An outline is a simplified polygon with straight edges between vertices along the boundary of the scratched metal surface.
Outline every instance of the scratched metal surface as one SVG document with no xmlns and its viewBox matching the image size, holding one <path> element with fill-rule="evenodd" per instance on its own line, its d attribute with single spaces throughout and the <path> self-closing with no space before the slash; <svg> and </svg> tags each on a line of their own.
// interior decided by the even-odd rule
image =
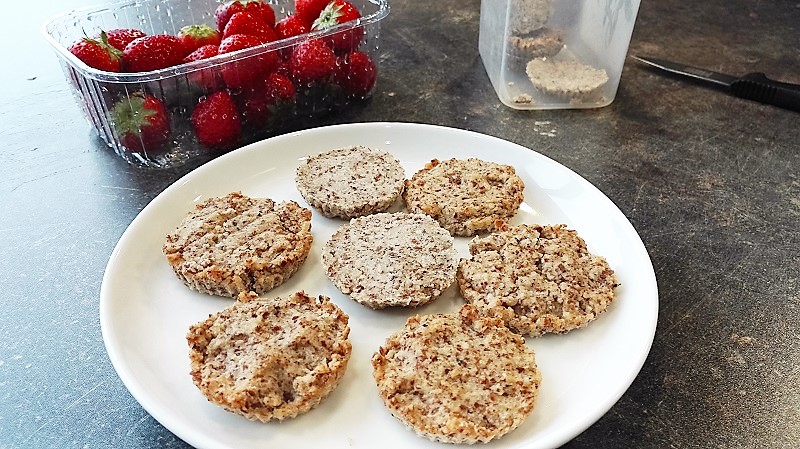
<svg viewBox="0 0 800 449">
<path fill-rule="evenodd" d="M 629 60 L 615 104 L 595 111 L 516 112 L 498 103 L 477 54 L 478 0 L 395 1 L 383 28 L 382 73 L 374 99 L 360 108 L 323 120 L 321 124 L 376 120 L 425 122 L 476 130 L 522 144 L 551 157 L 578 172 L 605 192 L 632 221 L 650 252 L 659 282 L 661 306 L 658 331 L 648 361 L 628 392 L 603 418 L 566 447 L 800 447 L 800 258 L 796 257 L 800 244 L 800 114 L 739 100 L 647 70 Z M 103 271 L 114 244 L 131 220 L 153 197 L 193 166 L 167 171 L 140 171 L 119 160 L 89 131 L 71 97 L 54 56 L 38 36 L 38 27 L 47 17 L 63 10 L 95 3 L 89 0 L 49 2 L 16 18 L 2 31 L 4 41 L 15 35 L 14 45 L 3 48 L 16 68 L 5 67 L 0 73 L 0 282 L 0 448 L 135 447 L 179 448 L 186 445 L 154 421 L 130 396 L 114 372 L 105 353 L 99 329 L 98 296 Z M 732 74 L 760 70 L 787 81 L 800 82 L 800 5 L 799 1 L 711 0 L 700 3 L 673 0 L 643 1 L 630 52 L 658 56 Z"/>
</svg>

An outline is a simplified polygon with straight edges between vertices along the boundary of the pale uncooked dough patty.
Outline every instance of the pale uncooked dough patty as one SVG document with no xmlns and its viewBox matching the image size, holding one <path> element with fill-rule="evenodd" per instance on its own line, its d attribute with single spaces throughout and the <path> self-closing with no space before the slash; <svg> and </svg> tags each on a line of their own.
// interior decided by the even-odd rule
<svg viewBox="0 0 800 449">
<path fill-rule="evenodd" d="M 368 148 L 360 146 L 330 150 L 310 157 L 296 169 L 296 185 L 304 199 L 312 206 L 320 210 L 325 217 L 352 218 L 386 210 L 399 198 L 405 181 L 405 173 L 399 161 L 388 152 Z"/>
<path fill-rule="evenodd" d="M 362 304 L 377 309 L 394 306 L 409 307 L 419 306 L 439 297 L 445 289 L 453 283 L 458 260 L 452 236 L 434 220 L 426 215 L 401 213 L 381 213 L 353 219 L 341 227 L 323 247 L 322 262 L 328 276 L 341 292 Z"/>
</svg>

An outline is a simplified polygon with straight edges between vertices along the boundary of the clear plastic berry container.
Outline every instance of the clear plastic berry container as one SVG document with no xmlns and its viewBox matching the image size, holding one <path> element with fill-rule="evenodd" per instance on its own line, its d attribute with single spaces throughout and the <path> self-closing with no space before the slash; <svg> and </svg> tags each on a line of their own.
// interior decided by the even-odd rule
<svg viewBox="0 0 800 449">
<path fill-rule="evenodd" d="M 356 51 L 372 62 L 375 79 L 379 70 L 377 54 L 380 44 L 380 21 L 389 14 L 388 0 L 348 0 L 360 12 L 361 18 L 325 29 L 274 41 L 257 46 L 153 71 L 130 73 L 101 71 L 88 66 L 69 51 L 69 45 L 85 37 L 96 37 L 103 31 L 118 29 L 138 29 L 149 35 L 164 34 L 177 35 L 181 28 L 188 25 L 205 24 L 215 27 L 215 10 L 221 4 L 216 0 L 135 0 L 111 5 L 68 12 L 46 22 L 42 27 L 42 34 L 55 51 L 77 102 L 88 122 L 118 155 L 133 165 L 152 168 L 167 168 L 179 166 L 199 157 L 213 157 L 240 146 L 290 130 L 315 126 L 320 117 L 351 107 L 370 97 L 375 83 L 352 88 L 348 52 Z M 221 75 L 248 69 L 268 57 L 277 62 L 264 76 L 280 72 L 293 82 L 294 97 L 263 108 L 263 114 L 248 113 L 248 86 L 227 86 Z M 336 67 L 331 74 L 313 81 L 296 81 L 287 67 L 292 50 L 309 40 L 330 41 L 362 30 L 363 34 L 357 48 L 336 52 Z M 198 126 L 193 121 L 193 113 L 201 102 L 220 91 L 225 91 L 236 106 L 241 128 L 236 138 L 219 145 L 204 144 L 198 137 Z M 163 105 L 169 122 L 168 138 L 160 145 L 139 145 L 120 131 L 122 119 L 119 111 L 147 97 L 157 98 Z M 278 21 L 294 12 L 294 0 L 268 0 Z"/>
<path fill-rule="evenodd" d="M 485 68 L 499 99 L 509 107 L 522 110 L 595 108 L 608 105 L 614 100 L 641 0 L 481 0 L 479 50 Z"/>
</svg>

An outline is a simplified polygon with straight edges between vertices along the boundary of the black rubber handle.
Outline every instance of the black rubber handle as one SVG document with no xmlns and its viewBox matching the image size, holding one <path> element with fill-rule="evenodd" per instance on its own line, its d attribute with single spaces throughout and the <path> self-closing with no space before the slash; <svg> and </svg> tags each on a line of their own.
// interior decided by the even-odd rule
<svg viewBox="0 0 800 449">
<path fill-rule="evenodd" d="M 731 91 L 735 96 L 777 106 L 783 108 L 800 112 L 800 85 L 776 81 L 769 78 L 763 73 L 749 73 L 731 84 Z"/>
</svg>

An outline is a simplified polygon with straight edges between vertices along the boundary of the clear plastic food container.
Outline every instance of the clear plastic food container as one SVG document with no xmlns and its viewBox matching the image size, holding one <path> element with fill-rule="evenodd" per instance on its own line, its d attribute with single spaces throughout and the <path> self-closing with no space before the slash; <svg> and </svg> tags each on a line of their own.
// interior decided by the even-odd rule
<svg viewBox="0 0 800 449">
<path fill-rule="evenodd" d="M 591 108 L 606 106 L 614 100 L 641 0 L 481 0 L 479 51 L 490 80 L 500 100 L 507 106 L 517 109 L 546 109 Z"/>
<path fill-rule="evenodd" d="M 128 28 L 138 29 L 149 35 L 162 34 L 177 35 L 181 27 L 205 23 L 215 29 L 215 10 L 221 4 L 216 0 L 136 0 L 120 2 L 107 6 L 69 12 L 47 21 L 42 28 L 42 34 L 55 50 L 75 98 L 89 123 L 116 153 L 130 163 L 141 167 L 166 168 L 178 166 L 198 157 L 212 157 L 236 147 L 293 129 L 315 126 L 320 117 L 363 101 L 371 95 L 372 89 L 358 94 L 349 93 L 333 75 L 326 81 L 310 84 L 294 83 L 296 95 L 293 100 L 281 103 L 279 110 L 271 110 L 267 119 L 255 121 L 243 117 L 240 134 L 235 143 L 221 148 L 202 144 L 192 123 L 192 113 L 200 102 L 218 90 L 225 90 L 241 106 L 237 98 L 243 90 L 214 83 L 198 82 L 198 78 L 219 80 L 222 71 L 237 70 L 246 63 L 263 59 L 265 55 L 272 54 L 285 64 L 292 48 L 309 39 L 332 39 L 359 28 L 363 28 L 363 37 L 357 50 L 371 58 L 377 77 L 381 21 L 389 12 L 388 0 L 349 0 L 360 12 L 362 18 L 321 31 L 316 31 L 205 59 L 148 72 L 120 73 L 97 70 L 85 64 L 68 50 L 69 46 L 83 37 L 96 37 L 103 31 Z M 169 120 L 169 139 L 157 148 L 136 149 L 121 138 L 115 107 L 136 101 L 144 95 L 155 97 L 163 103 Z M 294 2 L 290 0 L 269 0 L 278 21 L 294 12 Z M 342 55 L 337 55 L 337 68 L 342 62 Z"/>
</svg>

